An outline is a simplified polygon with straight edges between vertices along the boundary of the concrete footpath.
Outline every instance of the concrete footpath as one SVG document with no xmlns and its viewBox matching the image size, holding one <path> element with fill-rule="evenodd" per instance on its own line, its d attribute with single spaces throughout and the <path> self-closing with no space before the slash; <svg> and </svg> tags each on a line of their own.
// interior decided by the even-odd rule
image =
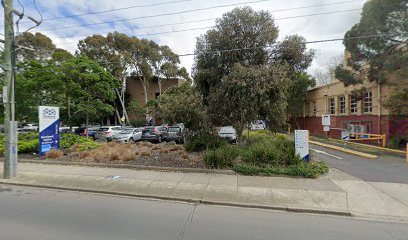
<svg viewBox="0 0 408 240">
<path fill-rule="evenodd" d="M 230 175 L 207 173 L 191 173 L 169 172 L 108 168 L 75 166 L 50 165 L 27 163 L 19 163 L 19 175 L 11 179 L 1 179 L 0 183 L 81 191 L 149 198 L 154 198 L 212 204 L 262 208 L 292 211 L 344 215 L 350 215 L 361 218 L 369 219 L 408 222 L 408 184 L 404 184 L 373 182 L 366 182 L 332 168 L 328 174 L 318 179 L 312 179 L 281 177 L 265 177 Z M 2 165 L 0 169 L 2 173 Z"/>
</svg>

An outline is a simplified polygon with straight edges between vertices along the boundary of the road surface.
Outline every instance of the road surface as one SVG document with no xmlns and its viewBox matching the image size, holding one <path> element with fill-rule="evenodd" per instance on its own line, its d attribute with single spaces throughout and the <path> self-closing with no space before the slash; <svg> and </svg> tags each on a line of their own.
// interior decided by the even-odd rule
<svg viewBox="0 0 408 240">
<path fill-rule="evenodd" d="M 327 163 L 331 166 L 363 180 L 373 182 L 382 182 L 403 183 L 408 184 L 408 163 L 406 163 L 404 158 L 391 155 L 380 154 L 377 159 L 371 159 L 359 157 L 358 156 L 310 144 L 312 152 L 318 160 L 321 160 Z"/>
<path fill-rule="evenodd" d="M 407 224 L 366 221 L 344 217 L 304 214 L 225 207 L 135 199 L 85 193 L 69 192 L 0 185 L 0 239 L 15 240 L 19 239 L 41 240 L 96 239 L 100 240 L 141 239 L 241 239 L 313 239 L 317 240 L 338 239 L 365 239 L 369 240 L 382 239 L 407 239 L 408 233 L 408 228 Z"/>
</svg>

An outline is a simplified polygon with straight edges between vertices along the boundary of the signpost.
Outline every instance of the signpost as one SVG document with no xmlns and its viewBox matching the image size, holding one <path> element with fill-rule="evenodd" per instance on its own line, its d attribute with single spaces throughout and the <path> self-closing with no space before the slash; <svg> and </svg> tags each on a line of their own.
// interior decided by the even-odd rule
<svg viewBox="0 0 408 240">
<path fill-rule="evenodd" d="M 41 106 L 39 108 L 39 139 L 40 153 L 40 157 L 44 157 L 46 153 L 52 149 L 59 149 L 59 142 L 60 138 L 59 129 L 60 125 L 59 112 L 59 107 Z"/>
<path fill-rule="evenodd" d="M 350 140 L 350 135 L 348 131 L 346 130 L 342 130 L 341 133 L 341 139 L 346 141 Z"/>
<path fill-rule="evenodd" d="M 303 160 L 309 162 L 309 131 L 307 130 L 295 130 L 295 153 L 299 155 L 302 159 Z"/>
</svg>

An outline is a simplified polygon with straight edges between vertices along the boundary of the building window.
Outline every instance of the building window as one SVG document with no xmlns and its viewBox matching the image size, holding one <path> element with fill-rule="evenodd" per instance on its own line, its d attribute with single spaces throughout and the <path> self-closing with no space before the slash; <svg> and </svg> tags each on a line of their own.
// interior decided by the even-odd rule
<svg viewBox="0 0 408 240">
<path fill-rule="evenodd" d="M 363 107 L 364 113 L 368 113 L 372 112 L 372 92 L 367 92 L 364 94 L 363 103 Z"/>
<path fill-rule="evenodd" d="M 335 114 L 335 99 L 334 98 L 330 98 L 329 101 L 330 110 L 330 114 Z"/>
<path fill-rule="evenodd" d="M 340 114 L 344 114 L 345 112 L 346 104 L 345 100 L 345 96 L 339 96 L 338 100 L 339 102 L 339 112 Z"/>
<path fill-rule="evenodd" d="M 313 116 L 316 116 L 317 115 L 317 111 L 316 102 L 313 102 Z"/>
<path fill-rule="evenodd" d="M 357 113 L 358 108 L 357 105 L 357 100 L 356 96 L 351 95 L 350 98 L 350 113 Z"/>
</svg>

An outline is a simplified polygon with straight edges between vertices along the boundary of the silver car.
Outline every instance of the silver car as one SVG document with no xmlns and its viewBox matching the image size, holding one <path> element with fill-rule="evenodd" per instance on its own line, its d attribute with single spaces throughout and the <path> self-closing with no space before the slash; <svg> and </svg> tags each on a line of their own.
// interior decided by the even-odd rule
<svg viewBox="0 0 408 240">
<path fill-rule="evenodd" d="M 120 132 L 114 135 L 113 134 L 112 141 L 117 142 L 127 143 L 136 142 L 141 140 L 142 132 L 142 128 L 126 128 Z"/>
<path fill-rule="evenodd" d="M 226 127 L 222 127 L 218 133 L 218 136 L 222 138 L 227 140 L 228 142 L 232 143 L 236 143 L 237 141 L 237 133 L 234 127 L 230 126 L 224 126 Z"/>
</svg>

